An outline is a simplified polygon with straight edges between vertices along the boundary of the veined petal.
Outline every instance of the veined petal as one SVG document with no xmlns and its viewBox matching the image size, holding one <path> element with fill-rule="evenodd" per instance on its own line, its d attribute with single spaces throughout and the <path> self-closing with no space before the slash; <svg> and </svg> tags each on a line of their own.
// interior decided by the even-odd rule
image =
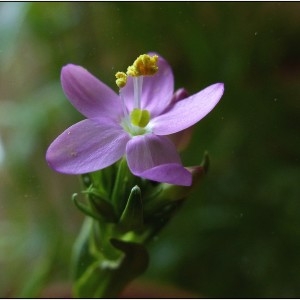
<svg viewBox="0 0 300 300">
<path fill-rule="evenodd" d="M 61 75 L 61 81 L 64 92 L 67 97 L 76 109 L 88 118 L 94 118 L 103 117 L 110 118 L 117 121 L 118 116 L 122 113 L 121 104 L 119 97 L 114 91 L 95 77 L 85 69 L 80 66 L 69 64 L 62 68 Z"/>
<path fill-rule="evenodd" d="M 224 87 L 223 83 L 216 83 L 193 95 L 187 98 L 177 102 L 167 112 L 152 119 L 149 123 L 149 127 L 151 127 L 154 134 L 161 135 L 167 135 L 178 132 L 187 128 L 193 125 L 199 121 L 209 113 L 215 106 L 219 101 L 222 96 L 224 91 Z"/>
<path fill-rule="evenodd" d="M 179 185 L 190 185 L 192 178 L 191 173 L 184 168 L 181 163 L 180 158 L 173 143 L 168 138 L 161 136 L 157 136 L 153 134 L 147 134 L 134 137 L 127 143 L 126 152 L 128 165 L 133 174 L 152 180 L 162 182 Z"/>
<path fill-rule="evenodd" d="M 152 117 L 159 115 L 163 111 L 167 108 L 172 98 L 174 90 L 174 79 L 172 70 L 170 66 L 166 60 L 159 56 L 158 63 L 158 71 L 155 75 L 151 76 L 147 76 L 143 77 L 143 81 L 141 101 L 141 109 L 144 109 L 150 111 Z M 128 76 L 127 84 L 122 90 L 125 99 L 126 105 L 130 112 L 133 108 L 134 102 L 133 100 L 134 96 L 133 78 Z M 156 53 L 151 53 L 152 56 Z"/>
<path fill-rule="evenodd" d="M 69 174 L 81 174 L 98 170 L 106 167 L 112 164 L 121 158 L 125 154 L 126 144 L 130 138 L 128 134 L 123 131 L 121 127 L 108 121 L 104 122 L 101 124 L 87 119 L 73 125 L 56 138 L 49 147 L 46 154 L 46 159 L 51 167 L 58 172 Z"/>
</svg>

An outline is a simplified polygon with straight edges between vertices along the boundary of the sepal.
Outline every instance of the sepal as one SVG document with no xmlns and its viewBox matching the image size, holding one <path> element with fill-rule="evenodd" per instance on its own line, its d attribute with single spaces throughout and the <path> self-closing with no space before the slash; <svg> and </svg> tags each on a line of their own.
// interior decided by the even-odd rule
<svg viewBox="0 0 300 300">
<path fill-rule="evenodd" d="M 117 216 L 111 203 L 105 199 L 98 193 L 97 194 L 97 189 L 93 188 L 90 188 L 82 193 L 87 194 L 89 201 L 93 211 L 102 216 L 102 218 L 108 222 L 113 222 L 113 223 L 117 222 Z"/>
<path fill-rule="evenodd" d="M 72 196 L 72 200 L 75 206 L 82 212 L 86 215 L 98 220 L 99 220 L 103 217 L 97 213 L 93 211 L 86 205 L 79 201 L 78 200 L 77 198 L 78 194 L 76 193 L 75 192 Z"/>
<path fill-rule="evenodd" d="M 122 214 L 119 222 L 120 228 L 123 231 L 141 231 L 143 227 L 143 206 L 141 196 L 141 191 L 139 187 L 135 185 L 132 189 L 125 208 Z"/>
</svg>

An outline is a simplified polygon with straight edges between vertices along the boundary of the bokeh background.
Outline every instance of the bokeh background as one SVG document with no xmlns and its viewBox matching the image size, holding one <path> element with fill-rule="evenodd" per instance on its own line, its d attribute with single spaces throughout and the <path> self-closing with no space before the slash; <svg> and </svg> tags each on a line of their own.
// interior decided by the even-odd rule
<svg viewBox="0 0 300 300">
<path fill-rule="evenodd" d="M 70 283 L 69 269 L 71 248 L 80 228 L 83 217 L 70 201 L 72 193 L 80 191 L 78 177 L 59 174 L 50 169 L 45 162 L 45 151 L 53 139 L 67 127 L 83 118 L 65 98 L 60 85 L 60 71 L 63 65 L 70 62 L 83 66 L 113 88 L 115 72 L 126 68 L 141 53 L 156 51 L 166 58 L 173 67 L 177 88 L 185 86 L 192 94 L 215 82 L 225 82 L 225 94 L 218 106 L 196 126 L 189 148 L 181 154 L 185 165 L 194 165 L 200 162 L 204 151 L 209 150 L 211 162 L 209 173 L 168 226 L 149 246 L 151 261 L 150 267 L 141 279 L 186 290 L 203 297 L 276 297 L 300 297 L 300 160 L 300 129 L 300 4 L 278 2 L 230 3 L 210 2 L 127 2 L 9 3 L 1 2 L 0 8 L 0 296 L 27 297 L 38 297 L 43 290 Z"/>
</svg>

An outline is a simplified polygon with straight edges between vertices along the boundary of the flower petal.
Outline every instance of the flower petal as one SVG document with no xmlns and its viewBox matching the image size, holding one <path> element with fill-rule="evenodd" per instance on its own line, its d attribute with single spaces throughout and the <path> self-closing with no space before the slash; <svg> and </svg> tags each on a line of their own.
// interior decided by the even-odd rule
<svg viewBox="0 0 300 300">
<path fill-rule="evenodd" d="M 153 132 L 158 135 L 166 135 L 178 132 L 187 128 L 193 125 L 199 121 L 209 113 L 215 106 L 219 101 L 222 96 L 224 91 L 224 87 L 223 83 L 216 83 L 193 95 L 187 98 L 177 102 L 165 113 L 152 119 L 149 123 L 149 127 L 151 127 Z"/>
<path fill-rule="evenodd" d="M 125 154 L 126 144 L 130 138 L 128 134 L 122 130 L 119 126 L 108 121 L 101 124 L 90 120 L 84 120 L 70 127 L 54 140 L 47 150 L 46 159 L 51 167 L 58 172 L 69 174 L 81 174 L 98 170 L 106 167 L 112 164 L 121 158 Z"/>
<path fill-rule="evenodd" d="M 68 64 L 62 68 L 61 75 L 61 81 L 64 92 L 67 97 L 76 109 L 88 118 L 107 117 L 116 120 L 122 112 L 120 98 L 114 91 L 95 77 L 85 69 L 79 66 L 71 64 Z"/>
<path fill-rule="evenodd" d="M 192 176 L 182 165 L 178 154 L 175 147 L 168 138 L 151 134 L 141 136 L 137 136 L 133 138 L 127 143 L 126 152 L 128 165 L 133 174 L 152 180 L 162 182 L 179 185 L 190 185 Z"/>
<path fill-rule="evenodd" d="M 155 181 L 167 183 L 176 185 L 187 186 L 191 186 L 192 182 L 192 177 L 191 173 L 180 164 L 174 164 L 176 163 L 172 164 L 160 165 L 151 169 L 147 170 L 143 172 L 138 176 L 140 176 L 147 179 Z"/>
<path fill-rule="evenodd" d="M 144 109 L 150 111 L 152 117 L 159 115 L 163 111 L 168 107 L 172 97 L 174 90 L 174 79 L 172 70 L 170 66 L 166 60 L 159 56 L 158 63 L 158 71 L 155 75 L 151 76 L 147 76 L 143 77 L 143 81 L 141 103 L 141 109 Z M 134 107 L 134 95 L 133 78 L 128 76 L 127 84 L 122 90 L 127 107 L 130 112 Z M 156 53 L 151 53 L 152 56 Z"/>
</svg>

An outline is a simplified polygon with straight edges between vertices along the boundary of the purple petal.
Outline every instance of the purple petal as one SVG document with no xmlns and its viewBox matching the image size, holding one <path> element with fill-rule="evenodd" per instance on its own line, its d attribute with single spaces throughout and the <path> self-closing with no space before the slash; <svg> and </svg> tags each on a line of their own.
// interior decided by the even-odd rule
<svg viewBox="0 0 300 300">
<path fill-rule="evenodd" d="M 176 185 L 187 186 L 191 186 L 192 182 L 192 177 L 191 173 L 180 164 L 169 164 L 165 165 L 161 165 L 145 171 L 140 174 L 139 176 L 150 180 L 167 183 Z"/>
<path fill-rule="evenodd" d="M 128 165 L 133 174 L 152 180 L 162 182 L 179 185 L 191 185 L 192 175 L 182 166 L 179 156 L 174 145 L 168 138 L 151 134 L 141 136 L 137 136 L 133 138 L 127 143 L 126 152 Z"/>
<path fill-rule="evenodd" d="M 177 102 L 165 113 L 152 119 L 149 124 L 152 128 L 153 133 L 160 135 L 166 135 L 178 132 L 187 128 L 193 125 L 199 121 L 209 113 L 216 105 L 219 101 L 222 96 L 224 91 L 224 87 L 223 83 L 216 83 L 193 95 L 187 98 Z"/>
<path fill-rule="evenodd" d="M 91 120 L 84 120 L 70 127 L 54 140 L 48 149 L 46 155 L 46 159 L 52 168 L 59 172 L 69 174 L 81 174 L 98 170 L 106 167 L 112 164 L 121 158 L 125 154 L 126 144 L 130 138 L 128 134 L 122 130 L 120 126 L 107 121 L 102 124 L 96 123 Z"/>
<path fill-rule="evenodd" d="M 121 101 L 118 95 L 111 89 L 91 74 L 85 69 L 79 66 L 71 64 L 68 64 L 62 68 L 61 75 L 61 81 L 64 92 L 67 97 L 76 109 L 88 118 L 108 117 L 115 121 L 122 112 L 121 105 Z"/>
<path fill-rule="evenodd" d="M 159 70 L 155 75 L 151 76 L 147 76 L 143 77 L 143 82 L 141 104 L 141 109 L 145 109 L 150 111 L 152 117 L 159 115 L 163 111 L 168 107 L 172 97 L 174 90 L 174 79 L 172 70 L 169 64 L 159 55 L 158 66 Z M 122 90 L 128 110 L 131 111 L 134 107 L 134 100 L 133 78 L 129 76 L 126 86 Z"/>
</svg>

